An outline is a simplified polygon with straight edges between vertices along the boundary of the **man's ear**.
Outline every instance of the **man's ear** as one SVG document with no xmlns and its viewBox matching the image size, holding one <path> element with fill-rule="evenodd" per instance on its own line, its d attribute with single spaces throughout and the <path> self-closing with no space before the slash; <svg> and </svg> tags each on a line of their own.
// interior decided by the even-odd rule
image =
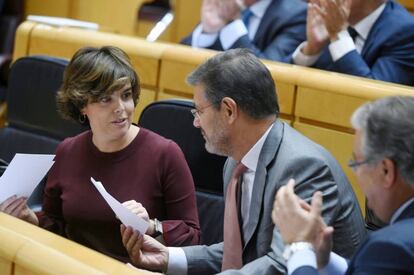
<svg viewBox="0 0 414 275">
<path fill-rule="evenodd" d="M 384 158 L 381 162 L 380 164 L 381 166 L 380 167 L 381 171 L 380 171 L 384 181 L 384 187 L 387 188 L 391 188 L 394 184 L 396 181 L 398 171 L 394 161 L 388 158 Z"/>
<path fill-rule="evenodd" d="M 224 112 L 226 119 L 229 123 L 233 123 L 235 121 L 239 114 L 238 112 L 239 112 L 237 103 L 231 98 L 229 97 L 224 97 L 221 102 L 221 106 L 222 110 L 220 111 Z"/>
</svg>

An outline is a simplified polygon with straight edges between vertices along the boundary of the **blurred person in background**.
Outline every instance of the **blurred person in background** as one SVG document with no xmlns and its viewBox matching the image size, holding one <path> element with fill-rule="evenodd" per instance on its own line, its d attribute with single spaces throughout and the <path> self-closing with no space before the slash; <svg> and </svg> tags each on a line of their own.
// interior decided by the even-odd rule
<svg viewBox="0 0 414 275">
<path fill-rule="evenodd" d="M 218 50 L 222 51 L 237 48 L 248 48 L 258 57 L 271 60 L 286 62 L 289 56 L 296 48 L 300 43 L 306 39 L 306 3 L 301 0 L 203 0 L 201 11 L 201 22 L 189 36 L 183 39 L 181 43 L 197 48 L 204 48 Z"/>
<path fill-rule="evenodd" d="M 307 18 L 307 40 L 299 46 L 290 58 L 290 62 L 295 64 L 364 77 L 408 85 L 414 85 L 414 16 L 396 1 L 388 0 L 331 0 L 327 1 L 315 0 L 310 0 Z"/>
</svg>

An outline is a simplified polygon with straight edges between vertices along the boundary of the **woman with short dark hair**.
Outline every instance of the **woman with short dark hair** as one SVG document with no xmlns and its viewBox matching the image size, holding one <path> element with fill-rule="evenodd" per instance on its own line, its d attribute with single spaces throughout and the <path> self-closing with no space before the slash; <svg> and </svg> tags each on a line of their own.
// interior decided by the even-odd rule
<svg viewBox="0 0 414 275">
<path fill-rule="evenodd" d="M 184 156 L 177 144 L 150 131 L 132 124 L 133 114 L 140 95 L 140 83 L 127 55 L 120 49 L 110 46 L 99 48 L 83 48 L 76 52 L 65 71 L 63 84 L 57 96 L 58 108 L 63 116 L 90 126 L 90 130 L 73 137 L 65 139 L 57 148 L 55 162 L 49 174 L 45 188 L 42 212 L 34 215 L 22 198 L 6 200 L 1 206 L 3 210 L 94 249 L 123 261 L 128 261 L 128 255 L 122 243 L 120 232 L 120 222 L 116 217 L 90 181 L 91 176 L 102 183 L 108 192 L 139 216 L 148 221 L 150 225 L 146 233 L 156 237 L 162 242 L 174 246 L 198 244 L 200 239 L 200 233 L 193 180 Z"/>
</svg>

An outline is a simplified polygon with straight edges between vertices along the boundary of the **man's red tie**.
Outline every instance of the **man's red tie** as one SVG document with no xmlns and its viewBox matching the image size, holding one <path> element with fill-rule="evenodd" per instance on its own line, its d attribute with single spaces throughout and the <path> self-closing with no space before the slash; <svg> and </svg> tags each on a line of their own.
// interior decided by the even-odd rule
<svg viewBox="0 0 414 275">
<path fill-rule="evenodd" d="M 227 188 L 227 192 L 225 201 L 224 224 L 224 247 L 223 252 L 222 271 L 229 269 L 239 269 L 243 266 L 242 257 L 242 242 L 240 229 L 240 225 L 238 217 L 238 212 L 236 194 L 237 187 L 243 174 L 247 169 L 242 163 L 238 163 L 235 168 Z"/>
</svg>

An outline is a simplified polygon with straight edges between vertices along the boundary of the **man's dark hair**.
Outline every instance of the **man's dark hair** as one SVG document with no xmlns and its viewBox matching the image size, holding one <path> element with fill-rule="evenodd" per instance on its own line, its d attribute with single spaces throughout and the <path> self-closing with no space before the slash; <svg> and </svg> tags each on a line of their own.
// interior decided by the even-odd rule
<svg viewBox="0 0 414 275">
<path fill-rule="evenodd" d="M 262 119 L 271 115 L 278 115 L 279 111 L 279 107 L 276 92 L 275 84 L 269 71 L 263 63 L 247 49 L 234 49 L 215 55 L 197 68 L 187 77 L 187 83 L 193 86 L 197 85 L 201 85 L 205 90 L 207 100 L 213 104 L 219 110 L 221 101 L 225 97 L 229 97 L 233 99 L 244 113 L 255 119 Z"/>
</svg>

